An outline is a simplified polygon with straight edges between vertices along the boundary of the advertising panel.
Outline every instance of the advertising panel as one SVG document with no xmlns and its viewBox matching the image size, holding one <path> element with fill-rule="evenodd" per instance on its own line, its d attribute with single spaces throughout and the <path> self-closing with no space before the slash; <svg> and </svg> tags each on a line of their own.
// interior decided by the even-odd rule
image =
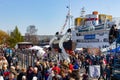
<svg viewBox="0 0 120 80">
<path fill-rule="evenodd" d="M 100 65 L 93 65 L 89 66 L 89 71 L 90 77 L 95 78 L 99 78 L 100 76 Z"/>
</svg>

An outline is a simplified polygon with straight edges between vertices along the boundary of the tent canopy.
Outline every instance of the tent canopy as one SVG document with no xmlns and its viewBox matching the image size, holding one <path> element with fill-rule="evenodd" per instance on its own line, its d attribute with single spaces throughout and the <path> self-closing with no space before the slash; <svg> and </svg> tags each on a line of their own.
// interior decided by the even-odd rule
<svg viewBox="0 0 120 80">
<path fill-rule="evenodd" d="M 38 56 L 39 58 L 43 56 L 44 56 L 45 52 L 44 50 L 38 50 L 37 54 L 37 58 Z"/>
<path fill-rule="evenodd" d="M 37 54 L 37 58 L 38 56 L 39 58 L 43 56 L 45 53 L 45 52 L 42 47 L 38 46 L 32 46 L 34 47 L 30 47 L 29 50 L 38 50 Z"/>
<path fill-rule="evenodd" d="M 29 48 L 31 50 L 42 50 L 43 48 L 39 46 L 34 46 Z"/>
<path fill-rule="evenodd" d="M 47 45 L 43 46 L 43 48 L 49 48 L 50 46 L 51 45 Z"/>
</svg>

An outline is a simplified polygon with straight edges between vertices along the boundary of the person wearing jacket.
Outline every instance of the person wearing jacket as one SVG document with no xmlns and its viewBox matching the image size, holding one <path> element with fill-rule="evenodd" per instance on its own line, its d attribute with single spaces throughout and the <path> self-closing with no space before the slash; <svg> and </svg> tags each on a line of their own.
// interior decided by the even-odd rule
<svg viewBox="0 0 120 80">
<path fill-rule="evenodd" d="M 20 73 L 17 77 L 17 80 L 22 80 L 23 76 L 27 77 L 26 76 L 26 69 L 23 68 Z"/>
<path fill-rule="evenodd" d="M 35 80 L 33 79 L 38 80 L 42 80 L 42 75 L 40 71 L 39 71 L 37 67 L 34 67 L 33 70 L 33 72 L 31 76 L 32 76 L 32 79 L 29 80 Z"/>
</svg>

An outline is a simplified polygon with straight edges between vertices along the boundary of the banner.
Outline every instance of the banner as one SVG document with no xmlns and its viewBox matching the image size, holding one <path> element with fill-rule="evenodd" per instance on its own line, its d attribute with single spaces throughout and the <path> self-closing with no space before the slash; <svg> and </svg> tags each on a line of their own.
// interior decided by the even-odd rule
<svg viewBox="0 0 120 80">
<path fill-rule="evenodd" d="M 100 65 L 93 65 L 89 66 L 89 73 L 90 77 L 95 78 L 99 78 L 100 76 Z"/>
</svg>

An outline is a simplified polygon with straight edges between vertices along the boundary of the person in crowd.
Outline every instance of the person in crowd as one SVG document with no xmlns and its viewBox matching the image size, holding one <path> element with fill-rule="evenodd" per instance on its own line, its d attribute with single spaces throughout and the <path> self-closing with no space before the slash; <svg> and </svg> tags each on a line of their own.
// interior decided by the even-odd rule
<svg viewBox="0 0 120 80">
<path fill-rule="evenodd" d="M 75 62 L 73 66 L 73 69 L 79 69 L 80 67 L 78 63 L 79 62 Z"/>
<path fill-rule="evenodd" d="M 42 80 L 43 79 L 42 76 L 41 72 L 39 71 L 37 67 L 34 67 L 33 69 L 32 78 L 29 80 L 34 80 L 34 79 L 38 80 Z"/>
<path fill-rule="evenodd" d="M 101 76 L 104 80 L 105 78 L 104 77 L 104 73 L 103 62 L 103 58 L 101 58 L 99 63 L 100 67 L 100 77 L 97 79 L 100 80 Z"/>
<path fill-rule="evenodd" d="M 111 72 L 109 64 L 107 64 L 105 70 L 106 76 L 106 80 L 111 80 Z"/>
<path fill-rule="evenodd" d="M 54 65 L 53 62 L 50 61 L 49 63 L 49 67 L 46 72 L 45 75 L 45 80 L 49 79 L 48 78 L 48 76 L 49 78 L 52 73 L 52 69 Z"/>
<path fill-rule="evenodd" d="M 70 70 L 73 71 L 74 67 L 72 63 L 68 63 L 69 67 Z"/>
<path fill-rule="evenodd" d="M 61 76 L 60 75 L 61 78 L 59 79 L 64 80 L 69 80 L 70 77 L 69 76 L 70 72 L 71 73 L 73 72 L 70 70 L 66 70 L 69 72 L 63 71 L 62 70 L 60 74 Z"/>
<path fill-rule="evenodd" d="M 42 73 L 42 77 L 44 80 L 46 76 L 45 76 L 47 72 L 47 71 L 49 68 L 48 60 L 47 62 L 46 59 L 43 63 L 43 69 Z"/>
<path fill-rule="evenodd" d="M 31 67 L 30 65 L 27 70 L 27 79 L 30 80 L 32 79 L 33 69 L 32 65 Z"/>
<path fill-rule="evenodd" d="M 86 74 L 88 74 L 89 70 L 89 61 L 88 58 L 85 62 L 85 66 Z"/>
<path fill-rule="evenodd" d="M 26 70 L 27 69 L 23 68 L 20 73 L 17 77 L 17 80 L 22 80 L 22 78 L 25 79 L 26 77 Z"/>
<path fill-rule="evenodd" d="M 79 69 L 77 70 L 76 68 L 75 71 L 74 69 L 70 75 L 70 77 L 74 78 L 76 80 L 80 80 L 80 76 Z"/>
<path fill-rule="evenodd" d="M 14 65 L 8 66 L 5 68 L 4 68 L 7 64 L 2 63 L 1 67 L 0 68 L 1 69 L 0 72 L 4 79 L 5 80 L 36 80 L 34 79 L 39 80 L 71 80 L 73 78 L 75 80 L 79 80 L 79 73 L 81 69 L 82 74 L 85 73 L 82 77 L 83 77 L 83 80 L 88 80 L 87 75 L 88 77 L 89 65 L 100 65 L 100 76 L 98 80 L 100 80 L 102 76 L 103 80 L 105 78 L 103 72 L 104 74 L 104 69 L 105 69 L 106 77 L 107 80 L 110 80 L 110 74 L 112 74 L 111 71 L 111 67 L 109 67 L 108 64 L 110 64 L 110 66 L 112 66 L 114 62 L 114 58 L 116 57 L 109 55 L 110 56 L 106 55 L 103 56 L 99 55 L 94 55 L 93 57 L 93 54 L 90 55 L 86 53 L 84 54 L 83 55 L 83 51 L 82 53 L 74 55 L 75 56 L 70 56 L 70 63 L 65 60 L 55 61 L 50 60 L 49 62 L 49 59 L 44 59 L 44 57 L 42 61 L 42 59 L 36 60 L 35 65 L 29 66 L 29 67 L 27 66 L 32 64 L 28 63 L 28 65 L 25 65 L 25 66 L 27 70 L 27 72 L 22 69 L 21 71 L 20 69 L 21 65 L 16 65 L 14 68 Z M 82 69 L 87 69 L 83 71 L 85 72 L 82 72 Z M 11 59 L 7 57 L 7 60 L 10 60 Z M 0 63 L 2 62 L 0 57 Z M 12 57 L 11 57 L 12 59 L 14 58 Z M 19 59 L 18 57 L 19 61 L 21 58 Z M 106 68 L 104 67 L 105 66 L 106 66 Z M 11 61 L 7 61 L 9 62 Z M 104 65 L 102 64 L 106 64 Z M 22 67 L 24 67 L 23 65 Z M 10 77 L 11 75 L 11 79 Z M 13 75 L 13 79 L 12 77 Z M 2 80 L 1 78 L 0 80 Z M 15 54 L 16 56 L 16 53 Z M 3 66 L 4 64 L 4 67 Z M 107 64 L 107 66 L 106 65 Z"/>
<path fill-rule="evenodd" d="M 0 56 L 0 69 L 2 69 L 2 67 L 5 63 L 8 67 L 8 62 L 4 56 Z"/>
<path fill-rule="evenodd" d="M 21 70 L 20 71 L 20 66 L 18 65 L 15 66 L 15 72 L 16 70 L 17 74 L 19 74 Z"/>
<path fill-rule="evenodd" d="M 1 70 L 3 65 L 2 58 L 0 55 L 0 70 Z"/>
<path fill-rule="evenodd" d="M 51 72 L 48 77 L 47 80 L 52 80 L 55 75 L 53 70 L 52 72 L 51 70 Z"/>
<path fill-rule="evenodd" d="M 59 80 L 62 79 L 62 80 L 69 80 L 67 78 L 65 78 L 66 76 L 63 77 L 63 78 L 61 78 L 61 76 L 58 73 L 57 71 L 54 71 L 54 76 L 52 77 L 52 80 Z M 65 79 L 64 78 L 65 78 Z"/>
<path fill-rule="evenodd" d="M 6 64 L 4 64 L 1 71 L 1 74 L 4 78 L 4 80 L 7 80 L 10 72 L 8 69 Z"/>
<path fill-rule="evenodd" d="M 4 80 L 3 76 L 0 74 L 0 80 Z"/>
<path fill-rule="evenodd" d="M 10 72 L 8 79 L 5 80 L 16 80 L 14 73 Z"/>
<path fill-rule="evenodd" d="M 57 74 L 60 74 L 60 69 L 57 64 L 54 64 L 54 68 L 53 66 L 52 70 L 57 72 Z"/>
<path fill-rule="evenodd" d="M 88 80 L 88 76 L 85 72 L 82 77 L 83 77 L 82 80 Z"/>
<path fill-rule="evenodd" d="M 15 67 L 16 66 L 18 62 L 18 58 L 15 56 L 13 56 L 12 59 L 12 63 Z"/>
<path fill-rule="evenodd" d="M 39 72 L 43 75 L 41 75 L 42 77 L 43 78 L 44 73 L 44 69 L 43 64 L 44 60 L 43 62 L 37 61 L 36 62 L 35 67 L 37 67 Z"/>
<path fill-rule="evenodd" d="M 22 80 L 27 80 L 26 76 L 22 76 Z"/>
<path fill-rule="evenodd" d="M 8 62 L 9 67 L 8 65 L 9 69 L 12 63 L 12 56 L 11 56 L 7 54 L 6 57 L 6 58 Z"/>
<path fill-rule="evenodd" d="M 14 77 L 17 78 L 18 74 L 15 69 L 15 66 L 11 66 L 10 68 L 10 72 L 14 73 Z"/>
</svg>

